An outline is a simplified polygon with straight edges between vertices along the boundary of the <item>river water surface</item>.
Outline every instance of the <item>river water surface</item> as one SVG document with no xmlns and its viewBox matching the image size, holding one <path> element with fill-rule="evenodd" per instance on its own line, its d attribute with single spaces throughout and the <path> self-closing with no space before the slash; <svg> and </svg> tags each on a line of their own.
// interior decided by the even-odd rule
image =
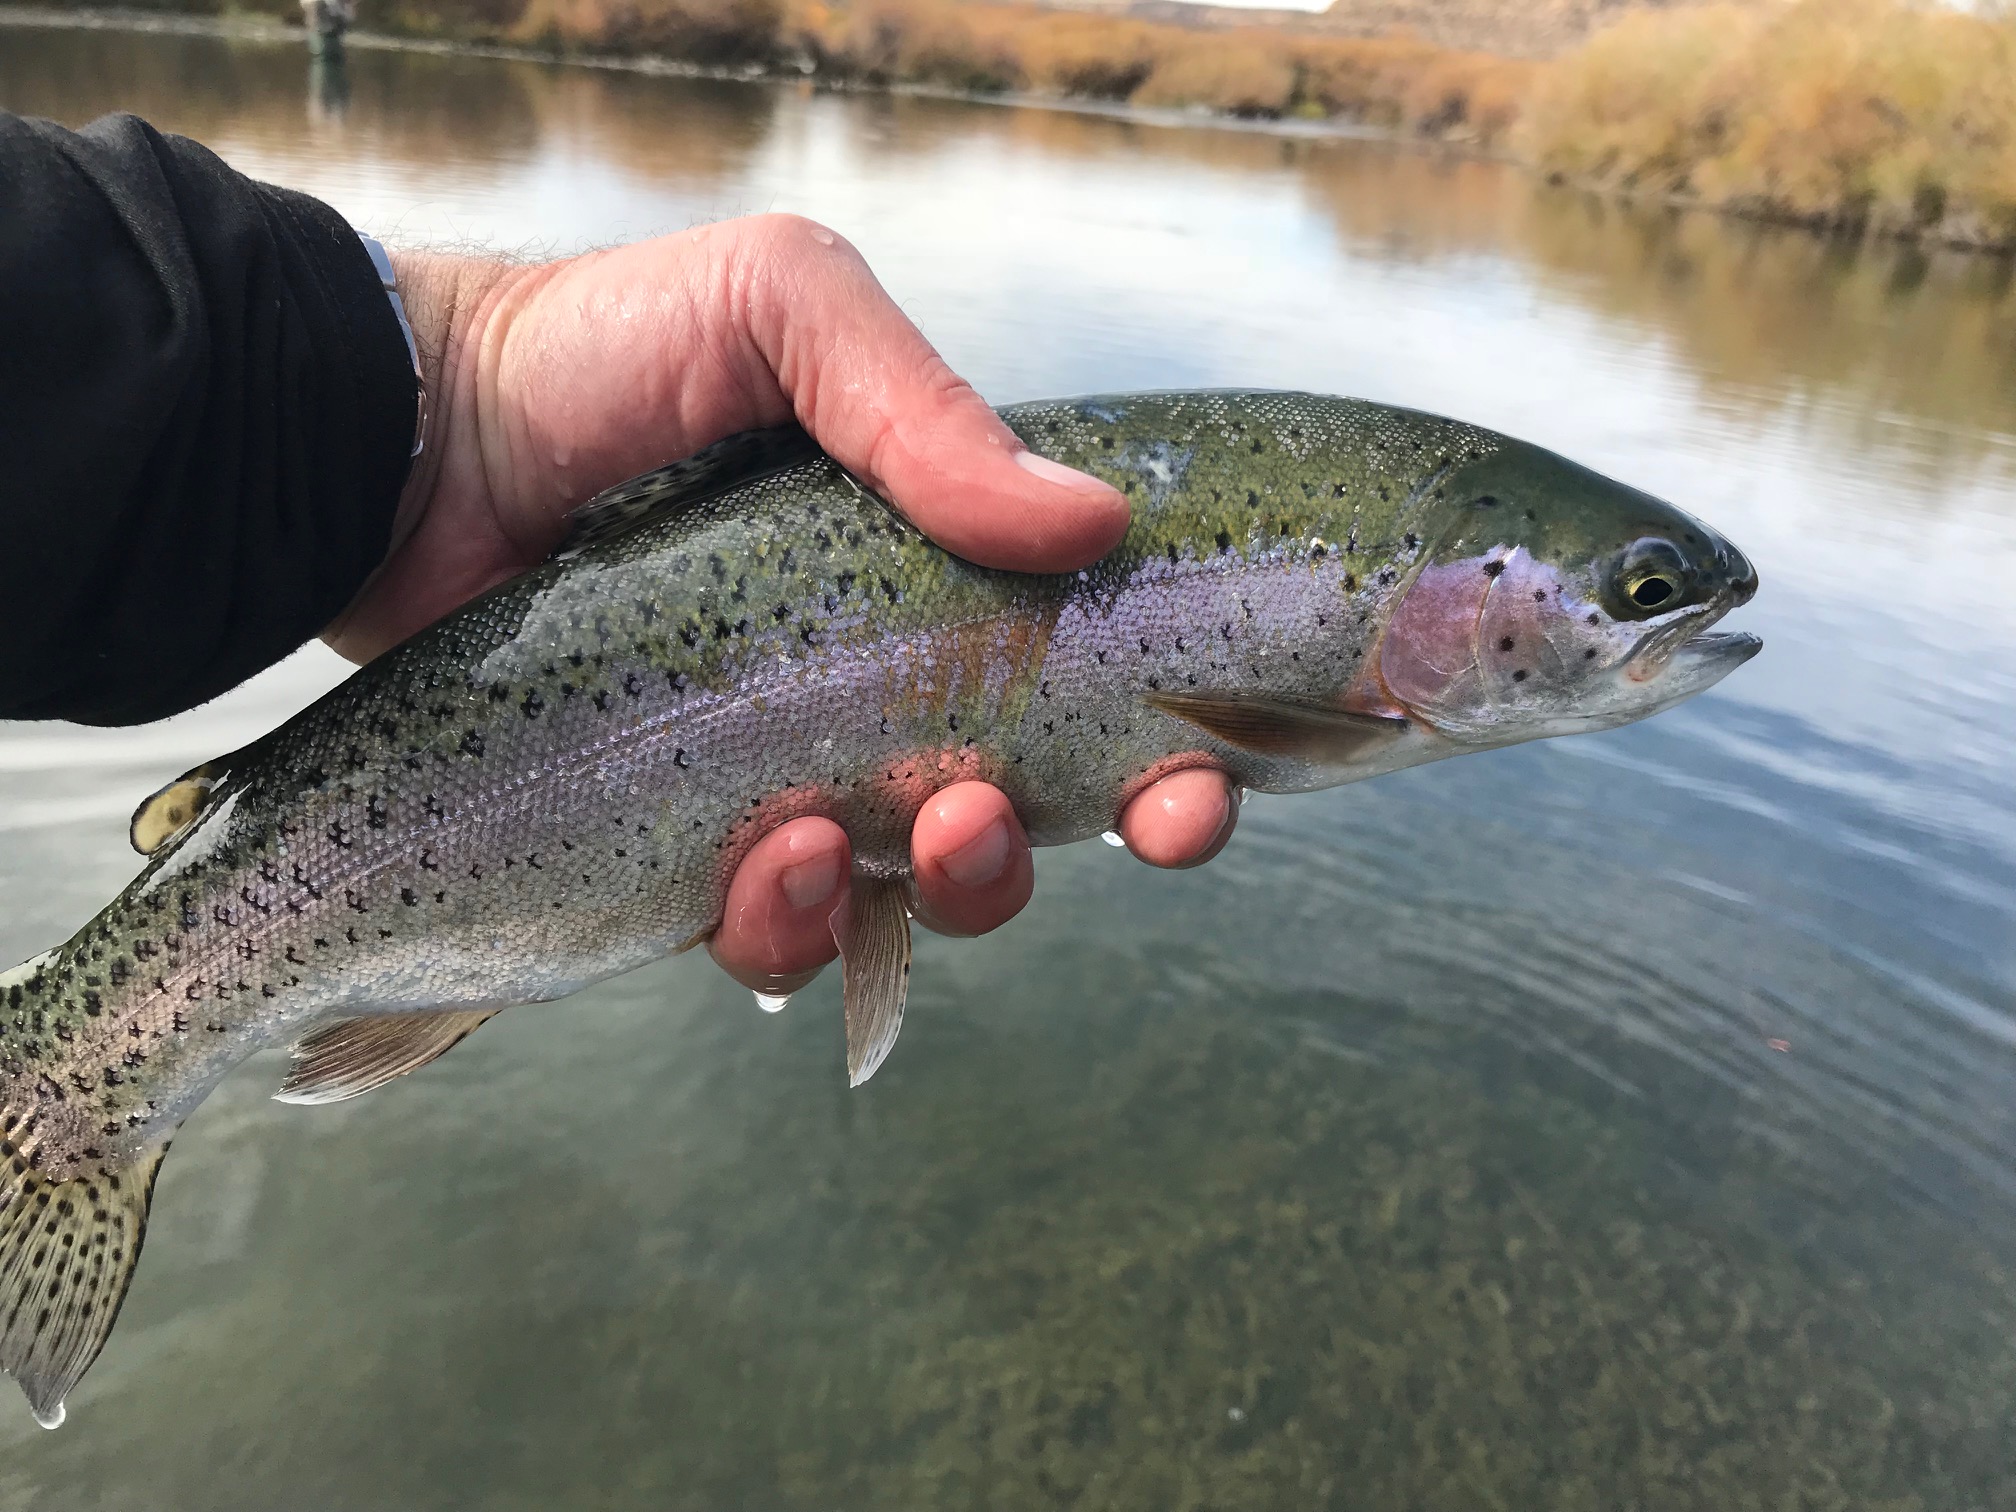
<svg viewBox="0 0 2016 1512">
<path fill-rule="evenodd" d="M 756 210 L 793 209 L 842 229 L 957 366 L 996 399 L 1157 387 L 1266 384 L 1363 395 L 1452 413 L 1544 443 L 1703 514 L 1758 562 L 1763 655 L 1711 694 L 1641 727 L 1453 761 L 1322 795 L 1255 799 L 1226 855 L 1201 872 L 1158 875 L 1097 844 L 1043 855 L 1031 909 L 985 941 L 922 941 L 902 1047 L 867 1090 L 845 1091 L 835 981 L 767 1017 L 696 954 L 503 1019 L 431 1069 L 340 1108 L 275 1105 L 278 1056 L 246 1065 L 187 1124 L 162 1172 L 147 1251 L 119 1329 L 55 1435 L 0 1402 L 0 1509 L 1238 1509 L 2005 1508 L 2016 1504 L 2016 357 L 2012 266 L 1604 206 L 1482 164 L 1372 143 L 362 49 L 336 74 L 282 44 L 0 26 L 0 106 L 75 122 L 123 108 L 204 140 L 241 169 L 318 194 L 384 239 L 560 253 Z M 131 877 L 125 816 L 166 777 L 261 732 L 343 675 L 314 649 L 210 707 L 142 731 L 0 726 L 0 954 L 13 961 L 65 937 Z"/>
</svg>

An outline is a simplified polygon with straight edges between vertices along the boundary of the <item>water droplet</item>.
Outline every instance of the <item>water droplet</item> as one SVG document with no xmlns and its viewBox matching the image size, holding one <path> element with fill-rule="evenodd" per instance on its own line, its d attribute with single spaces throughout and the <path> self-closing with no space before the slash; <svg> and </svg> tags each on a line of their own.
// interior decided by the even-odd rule
<svg viewBox="0 0 2016 1512">
<path fill-rule="evenodd" d="M 1246 1420 L 1247 1413 L 1241 1408 L 1236 1406 L 1227 1409 L 1227 1418 L 1234 1423 L 1240 1423 Z"/>
<path fill-rule="evenodd" d="M 757 1005 L 763 1012 L 772 1014 L 780 1012 L 790 1003 L 791 994 L 768 994 L 757 990 L 754 994 Z"/>
<path fill-rule="evenodd" d="M 46 1410 L 39 1408 L 30 1408 L 34 1419 L 43 1429 L 52 1430 L 59 1428 L 65 1420 L 67 1414 L 64 1402 L 59 1400 Z"/>
<path fill-rule="evenodd" d="M 1249 789 L 1242 785 L 1235 785 L 1233 791 L 1237 805 L 1243 807 L 1246 803 L 1250 795 Z"/>
<path fill-rule="evenodd" d="M 829 247 L 834 245 L 836 239 L 834 233 L 823 227 L 817 227 L 811 233 L 814 240 L 821 245 Z"/>
<path fill-rule="evenodd" d="M 1126 843 L 1122 836 L 1116 831 L 1106 831 L 1101 834 L 1100 838 L 1109 846 L 1117 848 L 1124 848 Z"/>
</svg>

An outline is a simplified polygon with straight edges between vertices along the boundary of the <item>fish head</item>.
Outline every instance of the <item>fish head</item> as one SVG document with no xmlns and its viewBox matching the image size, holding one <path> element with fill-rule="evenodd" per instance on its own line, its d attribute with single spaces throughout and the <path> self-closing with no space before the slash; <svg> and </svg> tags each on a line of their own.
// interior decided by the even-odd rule
<svg viewBox="0 0 2016 1512">
<path fill-rule="evenodd" d="M 1752 635 L 1711 633 L 1715 623 L 1755 594 L 1758 576 L 1748 559 L 1722 535 L 1667 503 L 1537 448 L 1512 443 L 1457 470 L 1442 485 L 1449 524 L 1430 545 L 1382 635 L 1376 668 L 1386 694 L 1412 717 L 1459 745 L 1481 747 L 1620 726 L 1664 710 L 1716 683 L 1762 648 Z"/>
</svg>

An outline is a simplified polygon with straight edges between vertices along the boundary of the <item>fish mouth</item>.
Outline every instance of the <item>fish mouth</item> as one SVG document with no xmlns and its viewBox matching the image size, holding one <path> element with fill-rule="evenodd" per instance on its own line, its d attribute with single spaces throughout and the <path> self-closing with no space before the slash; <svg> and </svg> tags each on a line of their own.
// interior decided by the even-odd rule
<svg viewBox="0 0 2016 1512">
<path fill-rule="evenodd" d="M 1684 616 L 1645 635 L 1627 658 L 1621 670 L 1628 680 L 1641 685 L 1664 679 L 1685 686 L 1690 693 L 1709 686 L 1755 656 L 1762 648 L 1761 637 L 1745 632 L 1715 632 L 1711 629 L 1743 599 L 1731 598 Z"/>
<path fill-rule="evenodd" d="M 1681 643 L 1671 658 L 1671 662 L 1684 663 L 1692 670 L 1719 678 L 1745 663 L 1761 651 L 1763 643 L 1759 636 L 1746 632 L 1696 633 Z"/>
</svg>

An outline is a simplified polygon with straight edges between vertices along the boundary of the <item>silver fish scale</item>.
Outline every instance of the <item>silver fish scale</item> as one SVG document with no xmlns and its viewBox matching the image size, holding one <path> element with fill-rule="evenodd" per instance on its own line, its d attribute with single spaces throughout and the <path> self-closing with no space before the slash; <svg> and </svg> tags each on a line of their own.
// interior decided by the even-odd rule
<svg viewBox="0 0 2016 1512">
<path fill-rule="evenodd" d="M 1081 573 L 1029 577 L 983 570 L 937 549 L 793 429 L 747 433 L 611 490 L 582 511 L 566 549 L 388 654 L 268 737 L 184 775 L 142 806 L 131 833 L 152 856 L 133 885 L 63 946 L 0 978 L 0 1361 L 48 1427 L 104 1342 L 130 1280 L 167 1137 L 229 1066 L 263 1045 L 296 1043 L 284 1097 L 319 1102 L 362 1093 L 443 1053 L 500 1006 L 555 997 L 703 938 L 718 922 L 730 876 L 757 838 L 796 815 L 829 815 L 849 831 L 861 875 L 838 915 L 849 1082 L 873 1075 L 901 1025 L 911 953 L 900 887 L 916 812 L 935 790 L 972 777 L 1000 785 L 1039 844 L 1106 832 L 1135 791 L 1166 772 L 1207 764 L 1243 787 L 1279 791 L 1332 785 L 1471 749 L 1631 722 L 1698 692 L 1756 652 L 1755 638 L 1704 633 L 1756 590 L 1756 572 L 1730 543 L 1667 505 L 1533 448 L 1431 416 L 1306 395 L 1207 392 L 1023 405 L 1003 415 L 1033 450 L 1107 479 L 1131 501 L 1133 523 L 1120 547 Z"/>
<path fill-rule="evenodd" d="M 934 790 L 971 777 L 999 783 L 1039 844 L 1060 844 L 1109 830 L 1127 796 L 1160 772 L 1208 760 L 1263 791 L 1322 786 L 1337 774 L 1236 750 L 1141 702 L 1144 691 L 1206 687 L 1326 696 L 1354 678 L 1442 505 L 1425 483 L 1503 443 L 1468 426 L 1351 401 L 1228 392 L 1034 404 L 1004 412 L 1034 449 L 1107 478 L 1134 499 L 1137 519 L 1123 546 L 1086 573 L 1034 578 L 982 570 L 939 551 L 823 457 L 740 483 L 508 583 L 389 654 L 272 735 L 214 765 L 225 774 L 204 817 L 46 967 L 32 1005 L 16 1012 L 7 1076 L 32 1079 L 56 1061 L 93 1085 L 52 1111 L 46 1145 L 141 1147 L 179 1119 L 235 1060 L 333 1014 L 494 1005 L 553 998 L 696 941 L 714 927 L 732 868 L 760 835 L 797 814 L 828 814 L 847 827 L 864 872 L 900 875 L 915 813 Z M 86 1014 L 81 982 L 100 980 Z"/>
</svg>

